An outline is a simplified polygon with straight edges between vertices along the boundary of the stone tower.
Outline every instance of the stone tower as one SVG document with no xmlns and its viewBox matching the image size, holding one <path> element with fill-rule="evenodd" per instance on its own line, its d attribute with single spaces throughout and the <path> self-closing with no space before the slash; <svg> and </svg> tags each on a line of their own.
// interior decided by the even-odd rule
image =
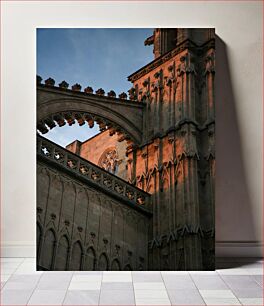
<svg viewBox="0 0 264 306">
<path fill-rule="evenodd" d="M 209 270 L 214 269 L 214 231 L 215 227 L 214 216 L 215 141 L 215 109 L 214 100 L 215 46 L 214 29 L 155 29 L 153 35 L 145 40 L 145 45 L 153 45 L 154 60 L 134 73 L 127 78 L 134 84 L 129 92 L 131 98 L 145 104 L 145 110 L 143 118 L 143 143 L 139 146 L 132 145 L 127 148 L 129 182 L 144 190 L 152 195 L 153 211 L 153 218 L 149 236 L 149 268 L 155 270 Z"/>
</svg>

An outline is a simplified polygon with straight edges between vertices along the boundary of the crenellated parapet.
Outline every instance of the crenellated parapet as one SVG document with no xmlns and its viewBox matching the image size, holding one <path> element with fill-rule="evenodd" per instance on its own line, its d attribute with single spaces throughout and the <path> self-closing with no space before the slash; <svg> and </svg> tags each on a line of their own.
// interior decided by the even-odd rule
<svg viewBox="0 0 264 306">
<path fill-rule="evenodd" d="M 69 88 L 69 84 L 63 80 L 57 87 L 54 79 L 48 78 L 42 84 L 42 78 L 37 75 L 37 102 L 38 106 L 37 119 L 37 129 L 43 134 L 47 133 L 48 131 L 56 126 L 63 126 L 66 124 L 72 125 L 77 123 L 81 126 L 87 123 L 90 128 L 94 127 L 94 123 L 98 123 L 100 131 L 109 130 L 109 136 L 117 134 L 119 141 L 126 140 L 129 146 L 132 143 L 140 144 L 142 140 L 142 126 L 144 107 L 144 103 L 140 103 L 134 98 L 129 100 L 127 94 L 123 92 L 118 95 L 112 90 L 105 94 L 104 90 L 100 88 L 94 92 L 93 88 L 89 86 L 85 87 L 83 91 L 81 85 L 76 83 Z"/>
</svg>

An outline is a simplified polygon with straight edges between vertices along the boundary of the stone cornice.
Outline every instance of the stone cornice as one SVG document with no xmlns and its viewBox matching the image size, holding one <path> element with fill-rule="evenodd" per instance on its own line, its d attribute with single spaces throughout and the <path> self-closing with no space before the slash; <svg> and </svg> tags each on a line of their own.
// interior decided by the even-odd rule
<svg viewBox="0 0 264 306">
<path fill-rule="evenodd" d="M 163 55 L 144 66 L 129 76 L 128 75 L 128 80 L 132 82 L 136 81 L 137 80 L 144 75 L 148 73 L 164 63 L 172 58 L 176 55 L 187 49 L 198 55 L 203 54 L 203 53 L 211 48 L 215 48 L 215 40 L 213 39 L 210 40 L 204 44 L 200 46 L 199 46 L 187 38 L 186 40 L 181 43 L 172 50 Z"/>
</svg>

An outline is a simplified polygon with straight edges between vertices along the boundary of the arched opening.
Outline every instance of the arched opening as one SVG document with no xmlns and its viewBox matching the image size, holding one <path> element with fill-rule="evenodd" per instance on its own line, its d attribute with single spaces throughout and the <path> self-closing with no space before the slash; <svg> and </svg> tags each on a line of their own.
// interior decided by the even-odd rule
<svg viewBox="0 0 264 306">
<path fill-rule="evenodd" d="M 42 256 L 41 265 L 44 270 L 52 270 L 53 266 L 55 249 L 56 237 L 53 229 L 49 229 L 46 233 L 45 235 L 43 248 L 42 252 Z"/>
<path fill-rule="evenodd" d="M 82 246 L 80 242 L 81 241 L 76 241 L 78 242 L 75 242 L 72 248 L 71 260 L 70 264 L 70 268 L 69 270 L 73 271 L 77 271 L 81 270 L 82 262 L 82 256 L 83 252 L 82 250 Z"/>
<path fill-rule="evenodd" d="M 119 260 L 118 259 L 114 259 L 112 262 L 111 269 L 113 271 L 120 271 L 121 270 L 121 266 Z"/>
<path fill-rule="evenodd" d="M 69 242 L 68 238 L 64 235 L 60 240 L 58 246 L 55 262 L 55 265 L 54 270 L 63 271 L 67 270 L 68 259 L 69 255 Z"/>
<path fill-rule="evenodd" d="M 96 266 L 96 257 L 95 250 L 91 247 L 89 248 L 88 249 L 86 255 L 84 267 L 85 272 L 86 271 L 94 271 Z"/>
<path fill-rule="evenodd" d="M 98 265 L 98 271 L 108 271 L 109 269 L 109 262 L 106 254 L 104 253 L 102 253 L 99 258 Z"/>
</svg>

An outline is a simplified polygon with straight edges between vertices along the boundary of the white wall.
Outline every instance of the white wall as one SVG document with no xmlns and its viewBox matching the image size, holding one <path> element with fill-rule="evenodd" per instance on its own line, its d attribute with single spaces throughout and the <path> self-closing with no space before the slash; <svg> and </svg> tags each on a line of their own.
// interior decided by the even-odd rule
<svg viewBox="0 0 264 306">
<path fill-rule="evenodd" d="M 36 110 L 35 105 L 36 27 L 211 27 L 215 27 L 217 35 L 222 39 L 217 41 L 217 82 L 216 86 L 217 116 L 217 155 L 216 226 L 217 252 L 221 255 L 259 256 L 262 237 L 262 122 L 263 115 L 262 106 L 262 3 L 250 1 L 185 2 L 130 2 L 123 3 L 117 2 L 110 3 L 94 2 L 52 2 L 48 1 L 34 2 L 7 2 L 1 2 L 2 12 L 1 42 L 2 70 L 1 114 L 2 192 L 2 217 L 1 230 L 2 256 L 34 256 L 36 191 L 35 170 L 35 122 Z"/>
</svg>

